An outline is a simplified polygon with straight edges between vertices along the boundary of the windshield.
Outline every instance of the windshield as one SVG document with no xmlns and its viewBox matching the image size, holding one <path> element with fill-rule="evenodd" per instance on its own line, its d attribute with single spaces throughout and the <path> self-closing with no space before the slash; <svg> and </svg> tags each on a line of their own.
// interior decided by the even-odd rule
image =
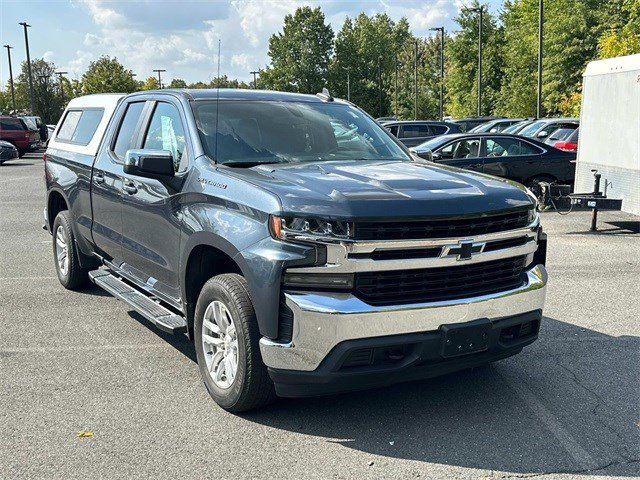
<svg viewBox="0 0 640 480">
<path fill-rule="evenodd" d="M 543 127 L 546 123 L 545 121 L 536 121 L 521 130 L 520 133 L 521 136 L 532 136 L 539 128 Z"/>
<path fill-rule="evenodd" d="M 433 138 L 422 143 L 417 146 L 412 148 L 412 150 L 423 152 L 427 150 L 434 150 L 442 145 L 451 138 L 455 138 L 455 135 L 442 135 L 437 137 Z"/>
<path fill-rule="evenodd" d="M 493 126 L 497 124 L 497 122 L 486 122 L 488 123 L 483 123 L 469 130 L 468 129 L 468 133 L 481 133 L 488 132 Z"/>
<path fill-rule="evenodd" d="M 374 160 L 391 159 L 410 160 L 409 156 L 389 136 L 377 123 L 355 107 L 342 103 L 232 100 L 219 101 L 219 111 L 216 112 L 217 101 L 207 101 L 197 101 L 192 104 L 203 146 L 208 156 L 223 164 L 250 165 L 270 163 L 345 160 Z"/>
</svg>

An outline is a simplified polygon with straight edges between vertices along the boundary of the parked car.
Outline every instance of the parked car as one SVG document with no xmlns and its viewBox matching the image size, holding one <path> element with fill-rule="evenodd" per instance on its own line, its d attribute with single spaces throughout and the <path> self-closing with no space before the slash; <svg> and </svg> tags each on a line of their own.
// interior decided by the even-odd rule
<svg viewBox="0 0 640 480">
<path fill-rule="evenodd" d="M 46 125 L 47 129 L 47 134 L 48 132 L 46 144 L 48 145 L 48 142 L 49 140 L 52 136 L 55 129 L 56 125 L 48 124 Z"/>
<path fill-rule="evenodd" d="M 24 120 L 16 117 L 8 116 L 0 116 L 0 140 L 4 140 L 13 144 L 17 149 L 21 158 L 26 152 L 34 150 L 38 147 L 39 138 L 37 132 L 30 130 Z"/>
<path fill-rule="evenodd" d="M 7 141 L 0 140 L 0 165 L 9 160 L 15 159 L 19 158 L 19 154 L 17 148 L 11 143 Z"/>
<path fill-rule="evenodd" d="M 501 133 L 515 134 L 519 134 L 521 130 L 530 125 L 536 121 L 536 119 L 527 119 L 510 126 L 504 129 Z"/>
<path fill-rule="evenodd" d="M 22 116 L 21 118 L 25 121 L 31 130 L 34 130 L 38 132 L 40 142 L 44 145 L 48 138 L 48 130 L 46 125 L 44 124 L 39 116 Z"/>
<path fill-rule="evenodd" d="M 573 152 L 577 152 L 578 148 L 579 128 L 573 130 L 571 134 L 563 140 L 558 141 L 557 140 L 553 146 L 558 149 L 565 151 Z"/>
<path fill-rule="evenodd" d="M 550 133 L 543 143 L 554 146 L 559 141 L 564 140 L 573 134 L 573 132 L 578 128 L 559 128 L 554 131 Z"/>
<path fill-rule="evenodd" d="M 211 397 L 225 409 L 237 412 L 264 405 L 276 395 L 294 397 L 348 391 L 438 375 L 485 364 L 517 353 L 537 339 L 546 289 L 546 237 L 540 225 L 535 198 L 520 184 L 467 171 L 415 161 L 403 145 L 369 116 L 348 102 L 321 96 L 254 90 L 166 90 L 126 95 L 92 95 L 71 100 L 45 155 L 46 227 L 53 235 L 53 258 L 60 284 L 69 289 L 79 289 L 89 278 L 162 330 L 191 337 L 202 378 Z"/>
<path fill-rule="evenodd" d="M 559 129 L 572 128 L 578 128 L 579 124 L 579 119 L 573 118 L 549 118 L 545 119 L 541 119 L 534 122 L 522 129 L 518 134 L 524 137 L 533 138 L 540 141 L 544 141 L 550 134 Z"/>
<path fill-rule="evenodd" d="M 408 147 L 415 146 L 431 138 L 441 135 L 459 132 L 460 130 L 458 125 L 450 122 L 428 121 L 398 121 L 394 122 L 385 122 L 383 126 Z"/>
<path fill-rule="evenodd" d="M 517 118 L 515 119 L 498 119 L 487 122 L 479 125 L 467 131 L 470 133 L 499 133 L 503 131 L 508 127 L 527 119 Z"/>
<path fill-rule="evenodd" d="M 493 120 L 505 118 L 504 117 L 494 116 L 483 116 L 481 117 L 471 117 L 454 120 L 451 122 L 458 125 L 461 132 L 466 132 L 478 126 Z"/>
<path fill-rule="evenodd" d="M 412 149 L 420 157 L 447 165 L 463 168 L 517 181 L 537 190 L 541 182 L 551 183 L 556 182 L 572 185 L 575 171 L 575 153 L 565 152 L 531 139 L 525 139 L 515 135 L 503 134 L 468 134 L 449 135 L 428 141 Z"/>
</svg>

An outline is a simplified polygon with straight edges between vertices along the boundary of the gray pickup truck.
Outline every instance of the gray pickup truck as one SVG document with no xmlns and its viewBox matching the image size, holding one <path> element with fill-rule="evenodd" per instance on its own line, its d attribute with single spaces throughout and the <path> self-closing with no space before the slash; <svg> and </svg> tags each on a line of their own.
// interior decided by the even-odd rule
<svg viewBox="0 0 640 480">
<path fill-rule="evenodd" d="M 72 99 L 54 132 L 45 155 L 46 200 L 45 227 L 52 233 L 54 259 L 60 282 L 68 289 L 79 289 L 90 279 L 165 332 L 186 334 L 193 340 L 203 381 L 212 398 L 223 408 L 237 412 L 261 406 L 277 396 L 295 397 L 341 392 L 424 378 L 482 365 L 513 355 L 537 339 L 546 289 L 546 242 L 533 195 L 517 183 L 417 159 L 395 138 L 355 105 L 324 94 L 308 95 L 252 90 L 215 90 L 164 90 L 121 95 L 95 95 Z"/>
</svg>

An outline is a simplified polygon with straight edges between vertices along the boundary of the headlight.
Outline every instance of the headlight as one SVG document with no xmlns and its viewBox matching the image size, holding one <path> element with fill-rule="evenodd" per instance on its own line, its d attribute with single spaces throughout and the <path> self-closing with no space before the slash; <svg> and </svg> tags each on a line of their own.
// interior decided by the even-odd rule
<svg viewBox="0 0 640 480">
<path fill-rule="evenodd" d="M 272 215 L 270 218 L 270 230 L 273 237 L 282 240 L 293 240 L 313 242 L 321 242 L 319 241 L 332 242 L 350 240 L 352 236 L 353 228 L 349 222 L 341 221 L 333 221 L 314 218 L 294 217 L 281 217 Z"/>
</svg>

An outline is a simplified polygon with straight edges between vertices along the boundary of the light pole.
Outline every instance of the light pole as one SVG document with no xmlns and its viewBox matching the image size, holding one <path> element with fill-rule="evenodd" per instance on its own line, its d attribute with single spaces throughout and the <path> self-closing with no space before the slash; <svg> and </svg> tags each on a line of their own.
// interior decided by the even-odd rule
<svg viewBox="0 0 640 480">
<path fill-rule="evenodd" d="M 397 52 L 394 57 L 395 77 L 394 99 L 394 115 L 397 120 L 398 116 L 398 59 Z"/>
<path fill-rule="evenodd" d="M 378 60 L 377 68 L 378 84 L 378 117 L 382 117 L 382 89 L 381 68 L 381 57 L 379 57 Z"/>
<path fill-rule="evenodd" d="M 348 68 L 346 72 L 347 74 L 347 100 L 350 101 L 350 72 Z"/>
<path fill-rule="evenodd" d="M 443 121 L 443 109 L 444 87 L 444 43 L 445 31 L 444 27 L 437 27 L 429 29 L 432 31 L 438 31 L 440 34 L 440 91 L 439 108 L 439 112 L 440 120 Z"/>
<path fill-rule="evenodd" d="M 59 76 L 60 88 L 61 95 L 63 106 L 65 103 L 64 87 L 63 82 L 63 75 L 68 74 L 68 72 L 64 71 L 59 71 L 54 73 Z"/>
<path fill-rule="evenodd" d="M 253 86 L 254 89 L 257 89 L 257 76 L 260 72 L 260 70 L 256 70 L 249 72 L 249 73 L 253 75 L 254 79 Z"/>
<path fill-rule="evenodd" d="M 482 107 L 482 39 L 483 19 L 483 15 L 485 7 L 486 6 L 482 5 L 475 8 L 466 9 L 471 12 L 478 13 L 478 88 L 477 111 L 477 115 L 481 117 Z"/>
<path fill-rule="evenodd" d="M 7 49 L 9 68 L 9 75 L 10 87 L 12 99 L 12 104 L 14 113 L 16 112 L 15 93 L 14 88 L 12 68 L 11 54 L 10 51 L 13 47 L 7 44 L 3 46 Z"/>
<path fill-rule="evenodd" d="M 161 74 L 162 72 L 166 72 L 166 69 L 154 69 L 153 71 L 157 73 L 158 77 L 158 85 L 160 89 L 162 89 Z"/>
<path fill-rule="evenodd" d="M 538 30 L 538 68 L 537 91 L 537 118 L 542 118 L 542 76 L 543 64 L 542 66 L 543 58 L 543 23 L 544 19 L 543 14 L 543 0 L 539 0 L 539 7 Z"/>
<path fill-rule="evenodd" d="M 32 116 L 35 111 L 34 103 L 35 105 L 32 73 L 29 47 L 28 38 L 28 34 L 27 29 L 31 26 L 26 22 L 20 22 L 19 25 L 22 25 L 24 29 L 25 45 L 26 49 L 27 65 L 29 85 L 30 95 L 30 112 Z"/>
<path fill-rule="evenodd" d="M 417 120 L 418 114 L 418 43 L 417 39 L 414 43 L 414 120 Z"/>
</svg>

